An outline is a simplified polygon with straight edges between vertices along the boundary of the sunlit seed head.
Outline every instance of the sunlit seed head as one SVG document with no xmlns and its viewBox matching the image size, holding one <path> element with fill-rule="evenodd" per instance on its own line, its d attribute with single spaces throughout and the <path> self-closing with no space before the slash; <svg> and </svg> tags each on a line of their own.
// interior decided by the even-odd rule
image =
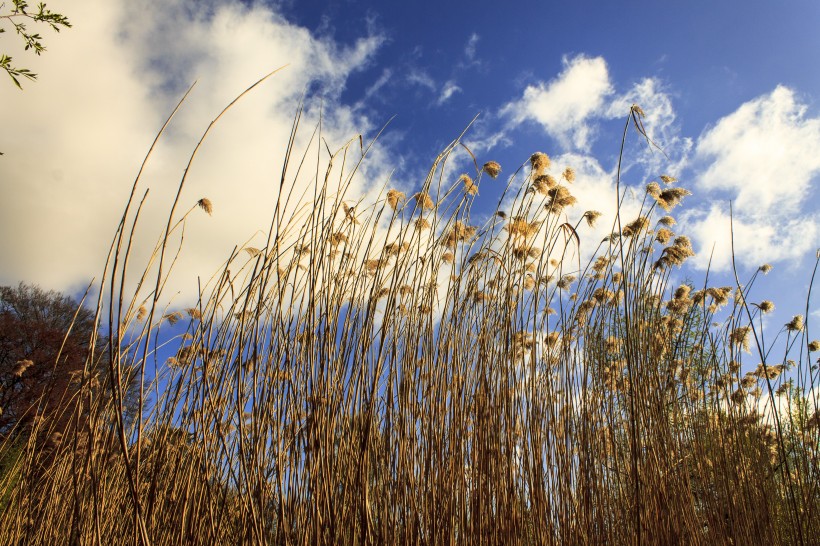
<svg viewBox="0 0 820 546">
<path fill-rule="evenodd" d="M 585 212 L 583 216 L 587 223 L 589 227 L 594 227 L 597 220 L 602 214 L 601 212 L 593 210 Z"/>
<path fill-rule="evenodd" d="M 501 171 L 501 167 L 500 164 L 494 161 L 489 161 L 483 165 L 483 171 L 487 173 L 491 178 L 497 178 Z"/>
<path fill-rule="evenodd" d="M 729 362 L 728 367 L 729 371 L 734 374 L 738 373 L 741 367 L 740 363 L 734 360 L 733 360 Z"/>
<path fill-rule="evenodd" d="M 592 267 L 593 271 L 598 272 L 604 271 L 608 266 L 610 262 L 610 258 L 606 256 L 598 256 L 594 262 Z"/>
<path fill-rule="evenodd" d="M 197 201 L 197 205 L 208 214 L 211 215 L 213 210 L 212 202 L 207 198 L 202 198 Z"/>
<path fill-rule="evenodd" d="M 623 234 L 627 237 L 632 237 L 637 235 L 641 232 L 649 227 L 650 223 L 649 218 L 641 216 L 635 220 L 627 224 L 623 229 Z"/>
<path fill-rule="evenodd" d="M 775 306 L 773 302 L 768 300 L 763 300 L 758 306 L 758 307 L 762 313 L 769 313 L 774 310 Z"/>
<path fill-rule="evenodd" d="M 449 252 L 447 252 L 442 255 L 442 260 L 443 262 L 452 264 L 453 263 L 455 258 L 453 253 Z"/>
<path fill-rule="evenodd" d="M 659 228 L 655 234 L 655 238 L 660 244 L 664 245 L 668 243 L 674 235 L 672 231 L 666 228 Z"/>
<path fill-rule="evenodd" d="M 524 289 L 527 290 L 531 290 L 534 288 L 535 284 L 535 280 L 531 275 L 527 275 L 524 280 L 523 285 Z"/>
<path fill-rule="evenodd" d="M 568 288 L 576 279 L 576 275 L 564 275 L 557 283 L 558 288 L 563 290 Z"/>
<path fill-rule="evenodd" d="M 673 217 L 669 216 L 664 216 L 657 222 L 660 224 L 671 227 L 675 225 L 676 221 Z"/>
<path fill-rule="evenodd" d="M 646 193 L 656 199 L 661 193 L 661 189 L 658 183 L 652 180 L 646 187 Z"/>
<path fill-rule="evenodd" d="M 787 331 L 792 332 L 799 332 L 803 330 L 804 324 L 804 320 L 802 315 L 795 315 L 792 319 L 786 326 Z"/>
<path fill-rule="evenodd" d="M 680 202 L 682 198 L 692 194 L 689 191 L 682 188 L 669 188 L 663 190 L 656 198 L 658 204 L 668 212 L 676 205 Z"/>
<path fill-rule="evenodd" d="M 466 174 L 462 174 L 459 178 L 459 181 L 463 182 L 464 190 L 466 194 L 474 196 L 478 193 L 478 187 L 471 178 L 471 177 Z"/>
<path fill-rule="evenodd" d="M 365 269 L 372 273 L 377 271 L 382 268 L 383 264 L 383 259 L 369 259 L 364 262 Z"/>
<path fill-rule="evenodd" d="M 685 284 L 680 286 L 676 289 L 674 295 L 674 299 L 687 299 L 691 291 L 691 287 Z"/>
<path fill-rule="evenodd" d="M 418 192 L 414 197 L 418 207 L 423 210 L 427 210 L 435 208 L 435 204 L 431 197 L 425 192 Z"/>
<path fill-rule="evenodd" d="M 793 386 L 792 380 L 787 380 L 782 383 L 776 390 L 776 395 L 779 396 L 787 395 Z"/>
<path fill-rule="evenodd" d="M 678 180 L 674 177 L 667 175 L 663 174 L 665 175 L 660 175 L 660 177 L 664 184 L 670 184 Z"/>
<path fill-rule="evenodd" d="M 550 199 L 545 208 L 551 213 L 558 214 L 566 207 L 572 206 L 577 203 L 577 199 L 571 195 L 569 189 L 565 186 L 559 185 L 548 190 L 547 194 Z"/>
<path fill-rule="evenodd" d="M 767 274 L 771 271 L 772 267 L 772 265 L 768 264 L 765 264 L 761 266 L 760 267 L 759 269 L 762 273 Z"/>
<path fill-rule="evenodd" d="M 573 183 L 575 181 L 576 175 L 574 169 L 570 167 L 566 167 L 562 175 L 565 180 L 569 183 Z"/>
<path fill-rule="evenodd" d="M 399 191 L 395 189 L 392 189 L 387 192 L 387 201 L 389 205 L 393 210 L 397 209 L 399 204 L 405 200 L 406 196 L 404 193 Z"/>
<path fill-rule="evenodd" d="M 757 384 L 757 377 L 752 372 L 748 372 L 741 380 L 741 386 L 746 389 L 748 389 Z"/>
<path fill-rule="evenodd" d="M 136 317 L 138 321 L 143 321 L 147 315 L 147 311 L 144 305 L 141 305 L 138 309 L 137 313 L 137 317 Z"/>
<path fill-rule="evenodd" d="M 730 341 L 734 344 L 742 348 L 742 350 L 747 351 L 749 350 L 749 334 L 751 331 L 751 326 L 742 326 L 744 327 L 739 327 L 732 331 L 729 337 Z"/>
<path fill-rule="evenodd" d="M 737 405 L 743 404 L 745 402 L 747 393 L 742 387 L 733 392 L 730 398 L 733 403 Z"/>
<path fill-rule="evenodd" d="M 202 315 L 199 309 L 194 307 L 189 308 L 185 310 L 191 318 L 195 320 L 201 320 L 202 316 Z"/>
<path fill-rule="evenodd" d="M 623 273 L 621 272 L 614 272 L 612 276 L 613 283 L 618 284 L 623 280 Z"/>
<path fill-rule="evenodd" d="M 551 348 L 556 346 L 558 344 L 560 337 L 559 331 L 553 331 L 545 336 L 545 342 L 547 346 Z"/>
<path fill-rule="evenodd" d="M 555 187 L 557 181 L 550 174 L 546 174 L 536 176 L 533 180 L 532 189 L 541 194 L 546 196 L 550 188 Z"/>
<path fill-rule="evenodd" d="M 164 316 L 165 321 L 166 320 L 172 325 L 176 324 L 182 317 L 182 313 L 178 311 L 167 314 L 167 315 Z"/>
<path fill-rule="evenodd" d="M 429 221 L 427 219 L 423 218 L 417 218 L 419 219 L 415 220 L 414 225 L 415 229 L 419 231 L 423 230 L 430 229 L 431 225 Z"/>
<path fill-rule="evenodd" d="M 533 171 L 537 173 L 541 173 L 550 167 L 551 161 L 547 154 L 540 152 L 536 152 L 531 156 L 530 160 Z"/>
<path fill-rule="evenodd" d="M 808 343 L 808 348 L 809 352 L 813 352 L 820 351 L 820 340 L 813 340 Z"/>
</svg>

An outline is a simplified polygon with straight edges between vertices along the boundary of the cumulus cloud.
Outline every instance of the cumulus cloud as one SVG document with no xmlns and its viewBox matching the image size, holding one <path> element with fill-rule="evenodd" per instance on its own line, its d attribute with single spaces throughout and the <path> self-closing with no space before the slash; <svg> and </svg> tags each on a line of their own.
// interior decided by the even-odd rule
<svg viewBox="0 0 820 546">
<path fill-rule="evenodd" d="M 646 115 L 643 121 L 648 135 L 656 145 L 645 148 L 625 163 L 625 170 L 639 164 L 644 170 L 654 172 L 677 172 L 683 168 L 692 146 L 691 139 L 681 137 L 671 97 L 658 78 L 647 77 L 633 84 L 624 91 L 617 90 L 610 77 L 606 61 L 603 57 L 579 56 L 563 59 L 564 69 L 555 79 L 528 86 L 520 99 L 508 103 L 500 111 L 500 116 L 506 119 L 505 127 L 496 141 L 500 140 L 510 131 L 525 121 L 536 123 L 566 151 L 587 153 L 595 140 L 602 123 L 615 119 L 626 119 L 633 104 L 639 105 Z"/>
<path fill-rule="evenodd" d="M 608 97 L 614 93 L 605 59 L 601 57 L 591 57 L 581 56 L 563 59 L 563 70 L 555 79 L 528 86 L 525 90 L 521 99 L 509 103 L 502 108 L 501 114 L 509 118 L 514 125 L 529 121 L 539 124 L 548 134 L 556 139 L 564 148 L 587 149 L 592 141 L 594 129 L 589 120 L 603 113 Z"/>
<path fill-rule="evenodd" d="M 676 120 L 677 116 L 670 96 L 659 79 L 648 77 L 637 82 L 625 92 L 616 95 L 608 104 L 604 117 L 611 119 L 626 119 L 632 105 L 638 105 L 645 115 L 642 119 L 647 135 L 655 145 L 643 147 L 633 162 L 642 165 L 645 170 L 656 175 L 660 173 L 668 173 L 676 175 L 683 170 L 693 145 L 692 140 L 681 136 Z"/>
<path fill-rule="evenodd" d="M 690 218 L 698 244 L 703 249 L 696 263 L 705 268 L 709 248 L 716 244 L 717 267 L 728 267 L 729 238 L 727 201 L 732 200 L 735 235 L 735 255 L 743 263 L 754 266 L 764 262 L 798 258 L 818 246 L 820 229 L 816 216 L 810 211 L 812 186 L 820 172 L 820 117 L 807 117 L 807 106 L 798 100 L 793 90 L 779 86 L 770 93 L 747 102 L 702 134 L 695 147 L 695 159 L 700 168 L 696 179 L 698 188 L 720 204 L 714 203 L 708 210 L 691 213 Z"/>
<path fill-rule="evenodd" d="M 169 286 L 169 293 L 196 285 L 197 276 L 209 277 L 235 246 L 268 228 L 278 195 L 280 176 L 292 121 L 303 93 L 309 91 L 301 130 L 295 144 L 294 162 L 310 147 L 313 160 L 299 171 L 297 196 L 325 169 L 315 163 L 320 143 L 311 133 L 322 111 L 322 136 L 332 150 L 371 128 L 365 117 L 337 102 L 349 74 L 366 66 L 381 43 L 380 36 L 368 36 L 346 46 L 312 36 L 307 30 L 288 23 L 270 8 L 227 1 L 195 4 L 189 0 L 171 0 L 157 10 L 156 3 L 94 0 L 72 7 L 73 30 L 62 33 L 36 67 L 41 80 L 9 98 L 0 113 L 4 129 L 0 148 L 5 154 L 0 166 L 0 249 L 5 265 L 0 275 L 3 284 L 24 280 L 59 290 L 74 290 L 100 273 L 108 246 L 139 165 L 163 119 L 193 79 L 199 81 L 150 161 L 137 196 L 150 187 L 132 263 L 145 263 L 167 217 L 171 201 L 195 143 L 214 116 L 249 84 L 276 67 L 288 66 L 237 104 L 215 127 L 188 173 L 178 212 L 184 212 L 203 196 L 213 201 L 213 217 L 198 211 L 189 218 L 184 255 L 177 265 L 177 282 Z M 368 191 L 367 170 L 352 181 L 352 194 Z M 288 173 L 290 180 L 297 176 L 295 166 Z"/>
</svg>

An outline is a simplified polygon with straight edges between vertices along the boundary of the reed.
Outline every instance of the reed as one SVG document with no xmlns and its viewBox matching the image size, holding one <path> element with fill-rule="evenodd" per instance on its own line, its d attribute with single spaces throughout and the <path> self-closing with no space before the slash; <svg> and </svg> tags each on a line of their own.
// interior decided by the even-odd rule
<svg viewBox="0 0 820 546">
<path fill-rule="evenodd" d="M 782 327 L 776 341 L 763 345 L 761 316 L 774 305 L 753 295 L 755 280 L 769 265 L 731 287 L 671 283 L 672 272 L 694 254 L 688 237 L 673 232 L 674 218 L 666 215 L 690 193 L 669 176 L 649 185 L 637 218 L 615 217 L 610 232 L 585 264 L 577 248 L 601 213 L 575 209 L 572 168 L 554 172 L 548 155 L 536 152 L 514 170 L 490 220 L 475 225 L 470 212 L 483 184 L 496 183 L 502 167 L 492 160 L 448 182 L 443 166 L 461 142 L 456 139 L 437 158 L 414 197 L 388 187 L 374 203 L 355 203 L 345 190 L 360 164 L 349 165 L 338 193 L 328 175 L 308 192 L 310 215 L 295 213 L 284 181 L 265 246 L 238 248 L 199 293 L 198 303 L 184 314 L 161 307 L 174 238 L 188 215 L 220 206 L 203 197 L 182 215 L 174 211 L 139 284 L 152 289 L 148 298 L 129 298 L 124 277 L 141 206 L 134 191 L 115 234 L 97 305 L 97 317 L 112 341 L 102 354 L 91 351 L 61 442 L 45 447 L 34 433 L 23 447 L 7 438 L 0 447 L 2 499 L 0 542 L 7 544 L 733 544 L 811 544 L 820 534 L 818 376 L 810 361 L 819 343 L 808 338 L 802 315 Z M 129 424 L 122 405 L 130 370 L 136 370 L 141 391 L 139 417 Z M 316 168 L 324 173 L 355 155 L 349 143 Z M 626 120 L 645 138 L 640 109 L 632 108 Z M 99 369 L 106 369 L 106 385 L 93 385 Z M 172 352 L 154 371 L 154 358 Z"/>
</svg>

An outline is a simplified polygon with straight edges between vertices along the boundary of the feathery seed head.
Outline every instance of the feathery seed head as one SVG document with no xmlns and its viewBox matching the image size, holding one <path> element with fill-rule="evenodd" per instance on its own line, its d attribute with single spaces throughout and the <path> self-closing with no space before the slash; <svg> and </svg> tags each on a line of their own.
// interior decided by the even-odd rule
<svg viewBox="0 0 820 546">
<path fill-rule="evenodd" d="M 399 191 L 395 189 L 392 189 L 387 192 L 387 201 L 390 207 L 394 210 L 396 210 L 400 202 L 404 201 L 406 197 L 404 193 Z"/>
<path fill-rule="evenodd" d="M 547 154 L 540 152 L 536 152 L 531 156 L 530 160 L 532 167 L 533 171 L 539 174 L 550 167 L 551 161 Z"/>
<path fill-rule="evenodd" d="M 623 233 L 626 237 L 630 237 L 638 235 L 642 231 L 648 228 L 650 223 L 649 218 L 640 215 L 637 219 L 627 224 L 623 229 Z"/>
<path fill-rule="evenodd" d="M 414 197 L 417 203 L 417 207 L 423 210 L 433 209 L 435 206 L 435 204 L 430 196 L 425 192 L 418 192 Z"/>
<path fill-rule="evenodd" d="M 548 191 L 552 188 L 556 187 L 558 183 L 556 179 L 552 175 L 548 174 L 543 174 L 535 177 L 534 176 L 532 188 L 539 193 L 543 195 L 548 195 Z"/>
<path fill-rule="evenodd" d="M 197 205 L 208 214 L 211 215 L 213 210 L 212 202 L 206 198 L 202 198 L 197 201 Z"/>
<path fill-rule="evenodd" d="M 743 326 L 737 328 L 731 332 L 729 339 L 734 344 L 740 346 L 743 350 L 748 352 L 749 348 L 749 334 L 751 331 L 751 326 Z"/>
<path fill-rule="evenodd" d="M 655 238 L 660 244 L 664 245 L 668 243 L 674 235 L 672 231 L 666 228 L 659 228 L 655 234 Z"/>
<path fill-rule="evenodd" d="M 467 174 L 463 174 L 459 177 L 459 181 L 462 181 L 464 185 L 464 190 L 466 194 L 473 196 L 478 193 L 478 187 L 473 181 Z"/>
<path fill-rule="evenodd" d="M 483 171 L 487 173 L 490 177 L 495 179 L 501 173 L 501 168 L 500 164 L 494 161 L 489 161 L 483 165 Z"/>
<path fill-rule="evenodd" d="M 564 207 L 572 206 L 578 201 L 575 197 L 571 195 L 568 189 L 564 186 L 559 185 L 548 190 L 547 194 L 550 200 L 544 207 L 550 212 L 556 214 L 560 213 Z"/>
<path fill-rule="evenodd" d="M 795 315 L 792 319 L 786 326 L 787 331 L 792 332 L 799 332 L 803 330 L 804 320 L 802 315 Z"/>
<path fill-rule="evenodd" d="M 419 231 L 427 229 L 429 229 L 431 226 L 430 222 L 427 219 L 423 218 L 417 218 L 419 219 L 415 220 L 414 225 L 415 229 Z"/>
<path fill-rule="evenodd" d="M 589 210 L 591 211 L 587 211 L 583 214 L 583 218 L 586 220 L 588 227 L 594 227 L 597 220 L 602 214 L 601 212 L 593 210 Z"/>
</svg>

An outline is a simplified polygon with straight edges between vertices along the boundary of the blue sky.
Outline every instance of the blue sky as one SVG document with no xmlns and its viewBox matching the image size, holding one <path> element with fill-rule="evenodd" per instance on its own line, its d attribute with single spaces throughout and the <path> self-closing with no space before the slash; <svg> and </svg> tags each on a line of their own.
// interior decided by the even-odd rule
<svg viewBox="0 0 820 546">
<path fill-rule="evenodd" d="M 677 276 L 699 282 L 712 244 L 723 257 L 728 244 L 727 202 L 734 201 L 738 256 L 744 278 L 765 261 L 776 267 L 760 286 L 760 298 L 776 299 L 775 324 L 805 310 L 805 291 L 820 239 L 817 189 L 820 167 L 820 72 L 814 69 L 820 46 L 820 5 L 816 2 L 520 2 L 512 6 L 496 2 L 245 2 L 222 0 L 54 2 L 48 6 L 69 16 L 75 27 L 58 35 L 44 31 L 48 52 L 38 59 L 16 51 L 7 32 L 0 43 L 41 75 L 22 92 L 3 85 L 0 145 L 0 256 L 0 283 L 30 282 L 73 292 L 101 270 L 107 245 L 139 163 L 172 104 L 195 78 L 197 86 L 149 165 L 145 183 L 153 191 L 145 215 L 148 227 L 163 217 L 170 191 L 202 129 L 231 98 L 267 71 L 290 64 L 230 113 L 203 149 L 182 198 L 188 206 L 204 195 L 214 201 L 214 216 L 191 218 L 187 261 L 180 262 L 172 289 L 182 303 L 198 275 L 208 277 L 234 247 L 268 226 L 272 190 L 294 109 L 305 88 L 309 91 L 305 127 L 316 121 L 321 107 L 328 142 L 339 146 L 359 132 L 371 139 L 385 122 L 394 117 L 353 189 L 366 197 L 387 181 L 411 193 L 438 152 L 479 115 L 465 140 L 482 161 L 497 160 L 509 175 L 536 150 L 580 171 L 576 189 L 584 206 L 614 199 L 609 195 L 623 121 L 633 101 L 647 111 L 647 128 L 670 160 L 631 139 L 626 182 L 639 189 L 662 173 L 672 174 L 694 193 L 676 214 L 702 256 Z M 476 211 L 494 206 L 500 186 L 483 185 Z M 135 259 L 145 258 L 156 233 L 146 226 Z M 715 262 L 716 284 L 729 284 L 727 260 Z M 470 165 L 463 154 L 452 167 L 454 177 Z"/>
</svg>

